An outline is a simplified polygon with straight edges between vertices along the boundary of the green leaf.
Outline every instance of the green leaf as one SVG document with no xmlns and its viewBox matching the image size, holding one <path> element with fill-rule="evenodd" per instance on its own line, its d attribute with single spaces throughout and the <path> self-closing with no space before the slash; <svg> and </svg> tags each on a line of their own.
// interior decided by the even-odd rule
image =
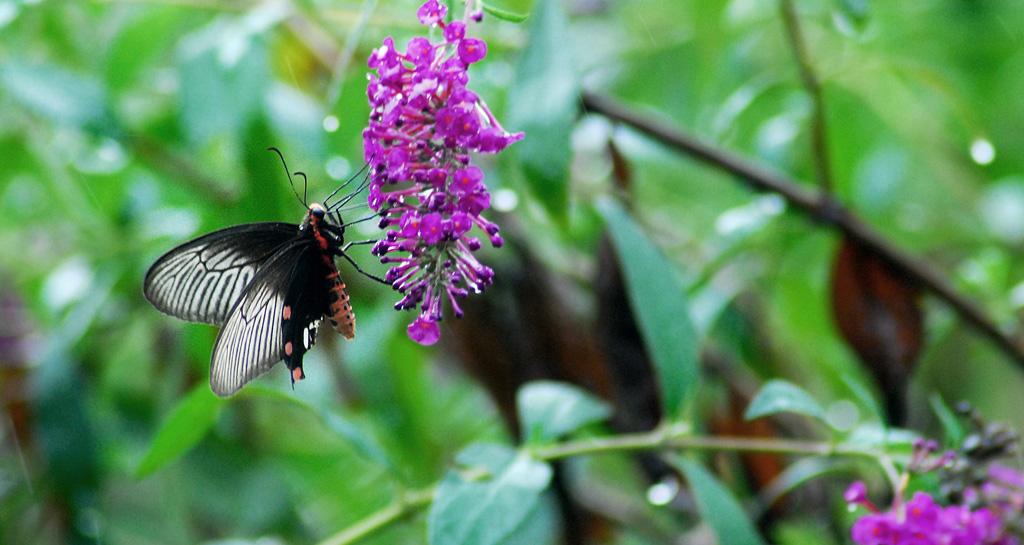
<svg viewBox="0 0 1024 545">
<path fill-rule="evenodd" d="M 841 380 L 851 391 L 856 399 L 865 407 L 869 410 L 872 416 L 880 423 L 885 423 L 886 419 L 883 409 L 877 400 L 863 384 L 852 377 L 848 375 L 842 375 Z"/>
<path fill-rule="evenodd" d="M 746 513 L 731 492 L 700 464 L 677 457 L 675 463 L 684 474 L 697 503 L 700 513 L 714 531 L 720 545 L 765 545 Z"/>
<path fill-rule="evenodd" d="M 529 14 L 520 14 L 497 8 L 486 3 L 480 2 L 483 10 L 499 19 L 515 23 L 520 23 L 526 20 L 529 16 Z"/>
<path fill-rule="evenodd" d="M 654 246 L 618 203 L 608 200 L 599 203 L 598 208 L 604 218 L 622 268 L 633 312 L 638 322 L 644 341 L 658 374 L 663 406 L 668 417 L 679 417 L 692 400 L 699 378 L 697 334 L 690 317 L 686 290 L 675 265 Z"/>
<path fill-rule="evenodd" d="M 466 466 L 483 468 L 488 473 L 484 478 L 473 479 L 458 471 L 450 471 L 438 487 L 428 518 L 428 534 L 430 545 L 526 545 L 549 542 L 553 536 L 554 526 L 550 518 L 542 515 L 547 506 L 542 501 L 542 493 L 549 485 L 553 470 L 548 464 L 531 459 L 504 446 L 475 444 L 458 454 L 457 461 Z"/>
<path fill-rule="evenodd" d="M 456 461 L 461 468 L 472 469 L 479 469 L 486 472 L 485 478 L 492 479 L 513 461 L 517 452 L 503 445 L 476 443 L 468 446 L 456 455 Z"/>
<path fill-rule="evenodd" d="M 845 13 L 859 21 L 863 21 L 867 18 L 869 11 L 869 0 L 837 0 L 838 7 Z"/>
<path fill-rule="evenodd" d="M 768 382 L 751 402 L 744 415 L 745 420 L 751 420 L 764 416 L 784 412 L 796 413 L 811 417 L 827 423 L 825 411 L 809 394 L 794 384 L 781 380 L 776 379 Z"/>
<path fill-rule="evenodd" d="M 269 388 L 257 385 L 249 385 L 239 393 L 244 397 L 263 398 L 288 403 L 304 409 L 315 415 L 326 428 L 347 442 L 357 454 L 371 461 L 377 462 L 394 469 L 392 461 L 375 437 L 342 415 L 329 410 L 316 407 L 288 394 Z"/>
<path fill-rule="evenodd" d="M 515 145 L 532 191 L 547 211 L 556 218 L 565 218 L 568 202 L 568 175 L 572 153 L 570 145 L 572 129 L 577 112 L 578 91 L 575 65 L 565 46 L 568 22 L 558 2 L 539 2 L 530 27 L 530 39 L 517 68 L 516 83 L 510 92 L 509 104 L 516 106 L 508 112 L 508 130 L 526 132 L 526 137 Z"/>
<path fill-rule="evenodd" d="M 887 428 L 877 423 L 871 422 L 860 425 L 853 429 L 843 442 L 848 445 L 868 448 L 875 447 L 884 448 L 892 454 L 900 452 L 907 454 L 911 452 L 914 440 L 920 438 L 919 434 L 910 430 L 895 428 Z"/>
<path fill-rule="evenodd" d="M 175 407 L 170 416 L 158 432 L 148 451 L 136 470 L 136 477 L 141 478 L 152 474 L 178 458 L 200 441 L 216 420 L 220 410 L 225 401 L 213 394 L 208 385 L 204 383 L 197 386 Z"/>
<path fill-rule="evenodd" d="M 179 6 L 169 6 L 153 5 L 125 23 L 111 41 L 107 55 L 105 80 L 110 88 L 115 91 L 128 88 L 149 68 L 158 62 L 159 57 L 182 33 L 180 24 L 189 15 L 189 11 Z"/>
<path fill-rule="evenodd" d="M 764 488 L 758 494 L 763 506 L 767 507 L 771 505 L 783 496 L 792 490 L 812 479 L 826 475 L 840 473 L 848 474 L 854 471 L 857 466 L 854 462 L 848 459 L 841 459 L 822 457 L 806 457 L 798 460 L 790 464 Z"/>
<path fill-rule="evenodd" d="M 836 15 L 833 20 L 838 29 L 848 35 L 856 35 L 863 31 L 868 22 L 869 14 L 869 0 L 836 0 Z"/>
<path fill-rule="evenodd" d="M 611 411 L 607 404 L 579 388 L 568 384 L 550 381 L 536 381 L 524 385 L 517 393 L 517 407 L 524 437 L 540 441 L 555 439 L 572 432 L 587 424 L 608 419 Z"/>
<path fill-rule="evenodd" d="M 58 124 L 68 125 L 96 129 L 109 129 L 112 123 L 107 114 L 105 93 L 100 82 L 94 78 L 77 75 L 61 68 L 39 64 L 30 64 L 8 59 L 0 68 L 0 82 L 14 98 L 28 108 Z"/>
<path fill-rule="evenodd" d="M 218 19 L 206 27 L 183 38 L 178 49 L 181 88 L 180 99 L 185 130 L 194 142 L 204 143 L 212 137 L 237 134 L 263 110 L 265 92 L 270 78 L 266 45 L 261 37 L 251 34 L 248 27 L 240 22 Z"/>
<path fill-rule="evenodd" d="M 946 443 L 950 445 L 958 445 L 962 443 L 966 434 L 963 425 L 961 421 L 945 402 L 941 395 L 937 393 L 933 393 L 929 399 L 931 405 L 940 422 L 945 435 Z"/>
</svg>

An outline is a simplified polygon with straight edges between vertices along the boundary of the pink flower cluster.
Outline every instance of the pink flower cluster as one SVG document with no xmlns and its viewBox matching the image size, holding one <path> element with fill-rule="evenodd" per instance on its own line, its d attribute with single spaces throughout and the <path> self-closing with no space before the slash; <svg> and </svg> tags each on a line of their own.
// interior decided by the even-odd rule
<svg viewBox="0 0 1024 545">
<path fill-rule="evenodd" d="M 1003 518 L 1012 514 L 999 508 L 979 507 L 973 509 L 967 505 L 940 506 L 927 492 L 916 491 L 909 501 L 904 501 L 904 492 L 910 472 L 929 472 L 954 466 L 958 459 L 955 451 L 949 451 L 933 457 L 939 446 L 933 441 L 917 440 L 904 477 L 891 507 L 882 512 L 867 497 L 867 490 L 863 482 L 853 482 L 843 497 L 852 509 L 859 505 L 870 512 L 856 521 L 851 532 L 855 544 L 864 545 L 1018 545 L 1018 539 L 1007 532 L 1007 521 Z"/>
<path fill-rule="evenodd" d="M 466 37 L 466 21 L 444 22 L 448 10 L 436 0 L 427 0 L 417 12 L 421 24 L 441 27 L 443 40 L 436 44 L 421 36 L 410 40 L 405 52 L 399 51 L 390 36 L 372 54 L 367 65 L 377 73 L 369 76 L 367 92 L 371 109 L 369 126 L 364 130 L 364 154 L 372 169 L 368 206 L 382 215 L 381 227 L 390 229 L 373 251 L 383 262 L 393 264 L 385 279 L 404 296 L 394 307 L 400 310 L 420 307 L 419 317 L 407 328 L 410 338 L 424 345 L 434 344 L 440 336 L 437 322 L 442 319 L 442 306 L 447 299 L 457 317 L 463 314 L 455 299 L 480 291 L 493 281 L 493 270 L 479 262 L 473 254 L 482 244 L 469 233 L 477 226 L 496 248 L 503 244 L 498 226 L 481 215 L 491 205 L 482 170 L 470 164 L 470 152 L 496 153 L 523 137 L 523 133 L 511 134 L 504 130 L 481 99 L 468 88 L 468 67 L 486 56 L 486 44 L 482 40 Z"/>
<path fill-rule="evenodd" d="M 1018 543 L 1016 538 L 1004 535 L 1002 521 L 987 508 L 972 510 L 966 506 L 938 506 L 929 494 L 917 491 L 910 500 L 904 503 L 897 500 L 889 511 L 881 512 L 867 500 L 865 484 L 856 481 L 846 492 L 846 500 L 853 505 L 863 505 L 873 512 L 859 519 L 852 528 L 852 537 L 855 543 L 863 545 L 1014 545 Z"/>
</svg>

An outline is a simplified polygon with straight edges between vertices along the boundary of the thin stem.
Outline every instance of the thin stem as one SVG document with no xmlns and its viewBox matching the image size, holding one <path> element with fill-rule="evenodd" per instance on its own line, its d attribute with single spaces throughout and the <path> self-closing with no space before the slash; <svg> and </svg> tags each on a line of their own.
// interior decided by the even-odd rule
<svg viewBox="0 0 1024 545">
<path fill-rule="evenodd" d="M 777 193 L 785 198 L 790 204 L 817 220 L 835 227 L 848 237 L 868 248 L 916 285 L 931 292 L 944 301 L 969 324 L 992 341 L 1016 362 L 1020 367 L 1024 368 L 1024 347 L 1018 339 L 1024 340 L 1021 332 L 1005 333 L 972 301 L 957 291 L 945 277 L 927 263 L 899 249 L 887 241 L 876 231 L 825 193 L 808 190 L 795 180 L 736 155 L 711 146 L 658 120 L 640 115 L 608 98 L 592 93 L 584 93 L 582 103 L 585 111 L 601 114 L 612 120 L 629 126 L 670 147 L 736 176 L 757 191 Z"/>
<path fill-rule="evenodd" d="M 235 11 L 242 12 L 249 8 L 248 4 L 241 2 L 223 2 L 216 0 L 98 0 L 96 1 L 112 4 L 122 3 L 125 4 L 150 4 L 209 9 L 220 11 Z"/>
<path fill-rule="evenodd" d="M 476 8 L 476 0 L 465 0 L 465 7 L 463 15 L 462 22 L 468 26 L 471 22 L 473 10 Z"/>
<path fill-rule="evenodd" d="M 649 432 L 628 434 L 569 442 L 551 446 L 536 447 L 531 450 L 531 458 L 542 461 L 552 461 L 577 456 L 648 450 L 671 450 L 682 451 L 691 450 L 753 452 L 776 454 L 861 457 L 878 461 L 886 471 L 892 463 L 890 456 L 881 450 L 816 441 L 720 436 L 692 436 L 684 429 L 675 430 L 665 427 L 660 427 Z M 348 545 L 359 541 L 428 506 L 432 502 L 437 484 L 408 494 L 349 527 L 319 543 L 319 545 Z M 470 473 L 466 478 L 473 480 L 487 475 Z"/>
<path fill-rule="evenodd" d="M 342 50 L 337 56 L 333 68 L 331 81 L 328 87 L 328 95 L 327 104 L 332 108 L 338 103 L 349 65 L 377 7 L 377 0 L 365 0 L 358 19 L 349 32 Z"/>
<path fill-rule="evenodd" d="M 826 117 L 821 82 L 814 71 L 806 45 L 797 14 L 792 0 L 780 0 L 780 8 L 785 25 L 788 38 L 798 65 L 802 83 L 811 97 L 813 105 L 813 111 L 811 123 L 812 145 L 815 169 L 819 185 L 825 195 L 831 195 L 834 187 L 828 143 L 828 136 Z"/>
<path fill-rule="evenodd" d="M 400 520 L 418 511 L 431 503 L 436 486 L 432 486 L 425 489 L 408 493 L 379 511 L 373 513 L 353 525 L 322 541 L 318 545 L 346 545 L 355 543 Z"/>
<path fill-rule="evenodd" d="M 718 436 L 675 436 L 660 430 L 656 430 L 648 433 L 623 435 L 565 443 L 553 446 L 538 448 L 532 452 L 537 460 L 550 461 L 574 456 L 606 453 L 664 449 L 684 451 L 691 450 L 753 452 L 772 454 L 786 454 L 830 456 L 834 455 L 864 457 L 877 459 L 886 454 L 880 450 L 844 445 L 838 445 L 817 441 Z"/>
</svg>

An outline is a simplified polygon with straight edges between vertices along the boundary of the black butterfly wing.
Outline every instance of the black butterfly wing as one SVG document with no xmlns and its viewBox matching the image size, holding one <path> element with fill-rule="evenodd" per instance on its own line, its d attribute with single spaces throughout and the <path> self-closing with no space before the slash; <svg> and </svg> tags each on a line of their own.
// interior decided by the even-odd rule
<svg viewBox="0 0 1024 545">
<path fill-rule="evenodd" d="M 280 222 L 264 222 L 235 226 L 213 232 L 180 245 L 160 257 L 148 270 L 144 283 L 144 296 L 160 311 L 183 320 L 220 325 L 224 324 L 231 310 L 246 288 L 258 274 L 261 267 L 285 245 L 297 237 L 298 225 Z"/>
<path fill-rule="evenodd" d="M 306 253 L 296 264 L 294 276 L 285 299 L 285 319 L 282 324 L 283 336 L 285 342 L 284 361 L 291 374 L 293 382 L 305 378 L 302 366 L 303 355 L 314 345 L 320 323 L 329 311 L 330 278 L 329 257 L 325 258 L 324 252 L 317 249 Z"/>
<path fill-rule="evenodd" d="M 210 376 L 211 389 L 219 396 L 227 396 L 236 392 L 245 384 L 271 368 L 284 358 L 294 380 L 302 378 L 302 357 L 315 341 L 317 329 L 326 307 L 325 297 L 318 293 L 324 289 L 319 263 L 321 259 L 312 239 L 298 241 L 285 247 L 268 261 L 241 295 L 236 305 L 231 311 L 214 345 Z"/>
</svg>

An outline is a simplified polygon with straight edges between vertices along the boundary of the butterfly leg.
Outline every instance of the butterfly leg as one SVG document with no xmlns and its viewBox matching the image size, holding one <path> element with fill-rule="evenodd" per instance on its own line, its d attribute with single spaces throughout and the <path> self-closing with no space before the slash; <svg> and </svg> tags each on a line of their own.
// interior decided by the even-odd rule
<svg viewBox="0 0 1024 545">
<path fill-rule="evenodd" d="M 358 245 L 373 244 L 377 242 L 377 240 L 367 240 L 363 241 L 355 241 L 347 243 L 341 250 L 339 254 L 352 264 L 355 269 L 361 274 L 373 280 L 386 285 L 391 285 L 381 277 L 365 271 L 347 254 L 347 250 L 354 245 Z"/>
</svg>

